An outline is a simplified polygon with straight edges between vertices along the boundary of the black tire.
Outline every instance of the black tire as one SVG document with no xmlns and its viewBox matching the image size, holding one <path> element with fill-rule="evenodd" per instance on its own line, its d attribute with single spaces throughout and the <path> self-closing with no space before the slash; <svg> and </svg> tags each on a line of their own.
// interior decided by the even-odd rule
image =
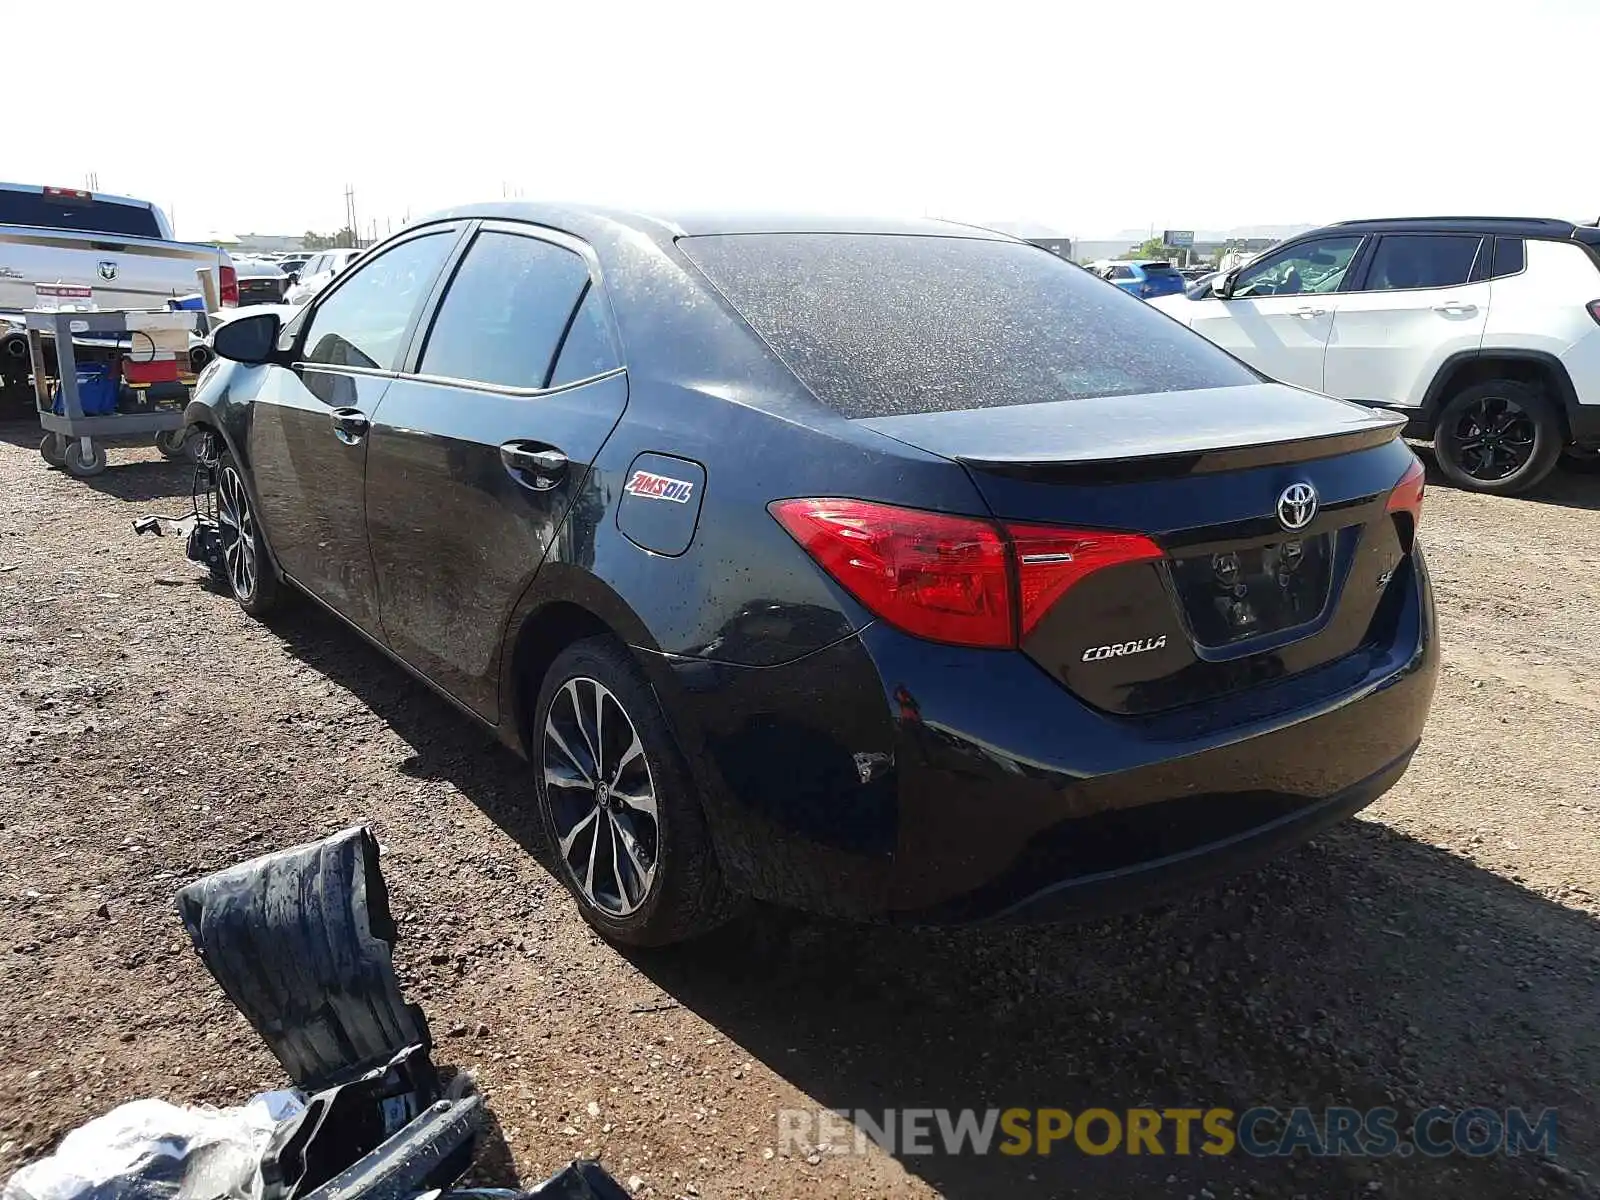
<svg viewBox="0 0 1600 1200">
<path fill-rule="evenodd" d="M 1560 457 L 1565 440 L 1559 414 L 1541 391 L 1529 385 L 1511 380 L 1493 380 L 1466 388 L 1446 402 L 1435 423 L 1434 450 L 1441 473 L 1459 488 L 1492 494 L 1513 495 L 1527 491 L 1548 476 Z"/>
<path fill-rule="evenodd" d="M 265 619 L 279 609 L 285 601 L 286 590 L 254 514 L 253 502 L 243 471 L 230 452 L 224 451 L 217 461 L 218 518 L 223 542 L 226 583 L 231 594 L 246 613 L 258 619 Z"/>
<path fill-rule="evenodd" d="M 59 469 L 65 466 L 65 452 L 60 435 L 53 433 L 47 433 L 42 436 L 40 447 L 40 453 L 43 459 L 51 466 Z"/>
<path fill-rule="evenodd" d="M 86 478 L 99 475 L 106 469 L 107 459 L 104 447 L 98 443 L 91 440 L 89 454 L 84 455 L 82 438 L 69 438 L 66 443 L 62 465 L 69 474 L 78 478 Z"/>
<path fill-rule="evenodd" d="M 590 637 L 571 644 L 556 657 L 542 682 L 534 710 L 530 748 L 540 812 L 556 874 L 573 895 L 585 920 L 610 942 L 637 947 L 669 945 L 704 934 L 729 919 L 738 905 L 722 879 L 702 807 L 653 691 L 623 645 L 608 637 Z M 601 705 L 599 770 L 595 770 L 591 733 L 596 701 Z M 642 801 L 647 786 L 653 799 L 654 823 Z M 587 724 L 575 726 L 571 718 L 589 714 Z M 616 788 L 595 788 L 593 775 Z M 630 757 L 635 735 L 642 753 Z M 561 785 L 549 781 L 558 777 L 572 781 Z"/>
<path fill-rule="evenodd" d="M 186 428 L 158 432 L 154 438 L 154 444 L 161 454 L 168 459 L 194 461 L 194 440 L 190 437 L 191 429 Z"/>
</svg>

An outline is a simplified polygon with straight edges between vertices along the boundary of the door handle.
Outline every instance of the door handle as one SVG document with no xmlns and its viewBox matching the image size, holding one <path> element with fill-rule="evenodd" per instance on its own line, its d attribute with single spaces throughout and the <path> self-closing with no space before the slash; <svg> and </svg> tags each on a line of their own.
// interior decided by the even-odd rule
<svg viewBox="0 0 1600 1200">
<path fill-rule="evenodd" d="M 1434 311 L 1451 315 L 1469 315 L 1477 311 L 1477 305 L 1461 301 L 1448 301 L 1443 303 L 1433 306 Z"/>
<path fill-rule="evenodd" d="M 370 430 L 370 420 L 365 413 L 353 408 L 338 408 L 333 410 L 330 417 L 336 436 L 345 443 L 353 445 L 362 441 Z"/>
<path fill-rule="evenodd" d="M 557 486 L 565 475 L 569 460 L 565 454 L 554 448 L 539 448 L 535 444 L 508 442 L 500 446 L 500 455 L 505 466 L 518 480 L 537 490 L 550 490 Z"/>
<path fill-rule="evenodd" d="M 1307 306 L 1294 310 L 1294 315 L 1303 319 L 1308 319 L 1321 316 L 1326 314 L 1328 310 L 1321 308 Z"/>
</svg>

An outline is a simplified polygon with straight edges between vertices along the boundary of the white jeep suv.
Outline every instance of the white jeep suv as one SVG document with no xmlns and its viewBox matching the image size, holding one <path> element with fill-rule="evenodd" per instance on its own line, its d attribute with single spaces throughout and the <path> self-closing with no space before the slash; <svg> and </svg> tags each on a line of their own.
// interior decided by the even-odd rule
<svg viewBox="0 0 1600 1200">
<path fill-rule="evenodd" d="M 1300 235 L 1240 268 L 1151 303 L 1276 380 L 1406 414 L 1408 437 L 1433 440 L 1440 471 L 1461 487 L 1503 494 L 1522 492 L 1545 478 L 1565 450 L 1576 464 L 1593 465 L 1600 442 L 1600 228 L 1555 220 L 1492 218 L 1421 218 L 1344 222 Z"/>
</svg>

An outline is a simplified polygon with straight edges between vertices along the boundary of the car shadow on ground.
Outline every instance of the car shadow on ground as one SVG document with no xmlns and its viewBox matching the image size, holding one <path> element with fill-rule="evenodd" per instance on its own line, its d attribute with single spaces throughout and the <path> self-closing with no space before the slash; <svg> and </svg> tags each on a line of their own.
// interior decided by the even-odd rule
<svg viewBox="0 0 1600 1200">
<path fill-rule="evenodd" d="M 1600 511 L 1600 472 L 1586 467 L 1574 467 L 1563 461 L 1536 487 L 1511 499 L 1589 511 Z M 1440 472 L 1432 447 L 1413 445 L 1427 470 L 1427 487 L 1460 490 Z"/>
<path fill-rule="evenodd" d="M 1562 465 L 1537 487 L 1521 498 L 1534 502 L 1590 511 L 1600 511 L 1600 473 L 1588 468 L 1580 469 Z"/>
<path fill-rule="evenodd" d="M 101 474 L 72 482 L 134 504 L 168 499 L 181 501 L 180 509 L 186 512 L 193 483 L 194 464 L 188 461 L 145 458 L 128 461 L 125 454 L 129 449 L 151 450 L 149 439 L 107 443 L 109 464 Z M 37 452 L 43 433 L 35 421 L 0 420 L 0 441 Z M 41 459 L 35 460 L 40 471 L 54 470 Z M 163 515 L 180 515 L 178 510 Z M 63 470 L 62 478 L 70 479 Z"/>
<path fill-rule="evenodd" d="M 955 1200 L 1059 1194 L 1341 1196 L 1386 1194 L 1502 1197 L 1552 1185 L 1582 1196 L 1591 1185 L 1566 1170 L 1600 1170 L 1594 1081 L 1600 1078 L 1600 923 L 1454 855 L 1374 822 L 1354 819 L 1273 865 L 1153 912 L 1069 926 L 916 930 L 842 923 L 757 908 L 695 945 L 629 956 L 664 990 L 824 1108 L 864 1113 L 881 1125 L 885 1109 L 1106 1108 L 1380 1107 L 1399 1109 L 1401 1130 L 1428 1105 L 1560 1112 L 1555 1164 L 1530 1156 L 1222 1158 L 1178 1153 L 1173 1125 L 1162 1134 L 1164 1155 L 1090 1155 L 1063 1143 L 1048 1156 L 896 1152 L 904 1169 Z M 548 867 L 523 765 L 476 726 L 308 603 L 274 623 L 297 657 L 359 697 L 415 750 L 402 771 L 451 783 Z M 825 1152 L 791 1145 L 795 1168 L 825 1177 L 841 1138 Z"/>
</svg>

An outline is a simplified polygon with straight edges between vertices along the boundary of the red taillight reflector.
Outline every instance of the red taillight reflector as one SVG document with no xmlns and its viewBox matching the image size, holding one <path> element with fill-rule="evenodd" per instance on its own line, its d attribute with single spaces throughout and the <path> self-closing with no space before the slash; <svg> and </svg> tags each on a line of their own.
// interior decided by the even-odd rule
<svg viewBox="0 0 1600 1200">
<path fill-rule="evenodd" d="M 1588 303 L 1586 307 L 1589 314 L 1597 323 L 1600 323 L 1600 299 L 1596 299 Z"/>
<path fill-rule="evenodd" d="M 240 299 L 239 285 L 236 269 L 230 265 L 221 265 L 219 269 L 219 301 L 222 305 L 231 306 L 237 306 Z"/>
<path fill-rule="evenodd" d="M 796 499 L 775 502 L 768 507 L 776 519 L 830 575 L 873 613 L 911 634 L 934 641 L 978 647 L 1005 647 L 1013 644 L 1006 546 L 997 529 L 987 521 L 848 499 Z"/>
<path fill-rule="evenodd" d="M 1096 571 L 1115 565 L 1160 559 L 1164 552 L 1144 536 L 1027 525 L 1000 526 L 984 519 L 929 512 L 854 499 L 784 499 L 768 506 L 774 517 L 829 574 L 875 615 L 913 635 L 950 644 L 996 648 L 1014 647 L 1070 588 Z"/>
<path fill-rule="evenodd" d="M 66 198 L 80 200 L 92 200 L 92 193 L 88 190 L 47 186 L 43 188 L 43 196 L 58 198 Z"/>
<path fill-rule="evenodd" d="M 1008 525 L 1006 529 L 1017 554 L 1020 597 L 1020 635 L 1026 639 L 1043 615 L 1071 588 L 1089 575 L 1104 568 L 1135 562 L 1160 560 L 1165 554 L 1154 542 L 1142 535 L 1065 530 L 1051 527 Z"/>
<path fill-rule="evenodd" d="M 1392 491 L 1386 505 L 1386 510 L 1391 514 L 1404 512 L 1411 516 L 1413 531 L 1420 523 L 1425 484 L 1425 470 L 1421 461 L 1413 455 L 1411 464 Z"/>
</svg>

